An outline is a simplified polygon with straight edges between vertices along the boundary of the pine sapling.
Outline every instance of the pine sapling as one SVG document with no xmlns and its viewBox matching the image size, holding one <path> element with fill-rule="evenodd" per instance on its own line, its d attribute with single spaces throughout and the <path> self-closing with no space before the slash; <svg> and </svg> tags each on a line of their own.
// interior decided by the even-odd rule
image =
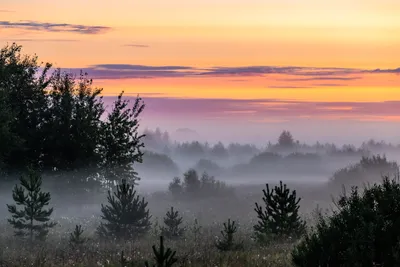
<svg viewBox="0 0 400 267">
<path fill-rule="evenodd" d="M 163 236 L 160 236 L 160 242 L 159 249 L 158 251 L 155 245 L 152 246 L 155 262 L 156 260 L 156 265 L 153 265 L 153 267 L 170 267 L 174 265 L 178 260 L 179 259 L 175 258 L 176 251 L 173 251 L 169 248 L 165 248 L 164 245 L 164 241 Z M 150 266 L 147 260 L 145 264 L 146 267 L 150 267 Z"/>
<path fill-rule="evenodd" d="M 221 230 L 222 239 L 217 241 L 215 244 L 217 248 L 221 251 L 229 251 L 238 250 L 243 248 L 243 242 L 237 243 L 234 242 L 234 235 L 237 231 L 237 227 L 234 220 L 232 222 L 229 218 L 226 224 L 226 222 L 223 223 L 224 228 L 222 232 Z"/>
<path fill-rule="evenodd" d="M 162 235 L 172 239 L 175 239 L 180 237 L 183 236 L 185 229 L 179 226 L 183 223 L 183 218 L 180 216 L 178 211 L 174 211 L 173 207 L 171 207 L 170 211 L 166 212 L 166 217 L 164 217 L 164 223 L 167 227 L 163 226 L 161 229 Z"/>
<path fill-rule="evenodd" d="M 191 228 L 191 232 L 193 233 L 194 243 L 198 244 L 197 243 L 200 235 L 201 234 L 201 230 L 202 228 L 198 222 L 197 218 L 196 220 L 195 218 L 193 226 Z"/>
<path fill-rule="evenodd" d="M 15 185 L 12 196 L 16 204 L 16 205 L 8 205 L 7 203 L 8 211 L 12 214 L 12 218 L 7 220 L 15 228 L 15 235 L 23 237 L 29 236 L 31 243 L 34 239 L 43 240 L 47 236 L 49 229 L 55 226 L 56 222 L 49 222 L 54 208 L 46 209 L 43 208 L 49 204 L 51 198 L 50 193 L 41 191 L 42 180 L 40 175 L 36 172 L 32 170 L 29 170 L 29 177 L 27 178 L 23 176 L 20 177 L 20 182 L 21 186 Z M 18 210 L 17 205 L 23 206 L 23 209 Z"/>
<path fill-rule="evenodd" d="M 82 226 L 80 225 L 76 225 L 75 228 L 75 230 L 71 233 L 70 234 L 69 242 L 71 246 L 76 247 L 74 246 L 79 246 L 85 243 L 87 239 L 82 236 L 83 232 Z"/>
<path fill-rule="evenodd" d="M 135 238 L 149 230 L 151 225 L 149 211 L 147 208 L 148 203 L 143 198 L 141 199 L 136 195 L 136 191 L 133 189 L 133 185 L 127 184 L 125 179 L 123 179 L 121 184 L 117 186 L 117 191 L 112 195 L 110 191 L 108 191 L 108 198 L 109 206 L 102 205 L 101 211 L 102 213 L 102 219 L 106 221 L 101 224 L 97 230 L 100 237 L 107 238 L 118 238 L 130 239 Z"/>
<path fill-rule="evenodd" d="M 280 181 L 280 186 L 276 186 L 271 191 L 268 184 L 266 185 L 266 189 L 262 190 L 264 195 L 263 200 L 265 204 L 265 210 L 255 202 L 256 207 L 255 210 L 259 219 L 258 224 L 254 226 L 254 231 L 259 242 L 266 242 L 268 237 L 277 236 L 282 238 L 291 237 L 297 237 L 305 232 L 305 222 L 299 217 L 299 203 L 301 199 L 296 197 L 296 190 L 290 191 L 287 186 Z"/>
</svg>

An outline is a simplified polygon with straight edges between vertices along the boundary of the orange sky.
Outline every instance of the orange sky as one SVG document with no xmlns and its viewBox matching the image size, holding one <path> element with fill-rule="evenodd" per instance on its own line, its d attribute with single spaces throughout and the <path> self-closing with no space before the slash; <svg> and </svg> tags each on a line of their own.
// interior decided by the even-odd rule
<svg viewBox="0 0 400 267">
<path fill-rule="evenodd" d="M 140 94 L 148 98 L 181 98 L 178 104 L 190 99 L 277 100 L 285 104 L 285 109 L 290 109 L 289 101 L 297 101 L 318 106 L 312 115 L 338 118 L 351 117 L 360 121 L 373 120 L 379 121 L 388 120 L 397 121 L 399 115 L 389 103 L 400 100 L 400 0 L 338 0 L 332 1 L 310 0 L 194 0 L 98 1 L 2 0 L 0 11 L 0 41 L 4 44 L 15 41 L 24 46 L 24 53 L 35 53 L 44 61 L 49 61 L 60 67 L 75 71 L 84 67 L 94 79 L 97 85 L 103 87 L 105 95 L 114 95 L 123 90 L 128 94 Z M 253 105 L 242 103 L 242 110 L 233 110 L 221 104 L 219 112 L 225 116 L 235 116 L 240 113 L 246 121 L 254 121 L 253 114 L 259 112 L 258 122 L 265 114 Z M 365 107 L 356 109 L 365 111 L 353 114 L 355 103 L 384 103 L 371 113 Z M 313 116 L 296 110 L 290 115 L 300 117 Z M 283 70 L 278 68 L 291 66 L 302 67 L 296 70 Z M 253 69 L 254 66 L 271 66 L 268 70 Z M 273 116 L 290 116 L 278 113 Z M 98 65 L 109 64 L 105 68 Z M 204 111 L 208 104 L 204 102 Z M 381 72 L 371 72 L 377 69 Z"/>
</svg>

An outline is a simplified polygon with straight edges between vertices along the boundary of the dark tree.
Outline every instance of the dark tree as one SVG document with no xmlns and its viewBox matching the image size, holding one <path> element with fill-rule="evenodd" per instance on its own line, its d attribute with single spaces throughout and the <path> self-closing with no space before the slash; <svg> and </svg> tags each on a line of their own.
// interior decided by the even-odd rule
<svg viewBox="0 0 400 267">
<path fill-rule="evenodd" d="M 79 246 L 85 243 L 87 239 L 82 236 L 83 232 L 82 226 L 81 225 L 77 225 L 76 224 L 75 229 L 70 235 L 69 241 L 70 245 L 74 247 Z"/>
<path fill-rule="evenodd" d="M 44 133 L 46 137 L 43 142 L 43 155 L 42 159 L 46 168 L 72 169 L 79 168 L 83 166 L 95 166 L 99 159 L 97 152 L 101 131 L 101 117 L 104 112 L 104 108 L 101 95 L 102 89 L 92 88 L 92 80 L 88 78 L 88 74 L 81 72 L 78 80 L 73 74 L 63 73 L 59 69 L 53 73 L 49 89 L 48 100 L 49 109 L 46 115 L 44 127 Z"/>
<path fill-rule="evenodd" d="M 62 171 L 84 171 L 90 176 L 97 172 L 97 167 L 106 179 L 113 180 L 124 178 L 134 181 L 136 177 L 132 164 L 142 161 L 142 135 L 138 135 L 139 116 L 143 110 L 144 106 L 139 96 L 132 106 L 120 94 L 111 111 L 107 116 L 101 94 L 102 89 L 94 88 L 91 80 L 86 73 L 81 72 L 78 76 L 73 73 L 66 73 L 58 69 L 52 72 L 50 64 L 39 64 L 36 56 L 26 56 L 21 53 L 21 46 L 13 44 L 7 46 L 0 50 L 0 141 L 0 159 L 6 169 L 13 170 L 18 170 L 28 165 L 40 168 L 44 171 L 53 170 Z M 74 175 L 73 180 L 83 180 L 87 178 Z M 66 179 L 69 184 L 71 179 Z"/>
<path fill-rule="evenodd" d="M 338 209 L 333 211 L 333 215 L 327 217 L 320 214 L 316 225 L 295 248 L 292 254 L 293 263 L 297 266 L 354 266 L 359 267 L 364 266 L 368 267 L 377 266 L 400 266 L 400 186 L 398 177 L 391 179 L 385 177 L 383 183 L 375 184 L 360 191 L 354 186 L 349 195 L 343 194 L 336 203 Z"/>
<path fill-rule="evenodd" d="M 0 141 L 1 139 L 0 146 L 0 168 L 7 163 L 6 162 L 13 150 L 20 149 L 22 145 L 22 141 L 18 136 L 14 134 L 12 129 L 14 121 L 15 116 L 12 111 L 11 106 L 8 102 L 6 97 L 6 93 L 4 89 L 0 88 Z"/>
<path fill-rule="evenodd" d="M 253 227 L 257 238 L 260 242 L 265 242 L 269 237 L 276 236 L 283 238 L 288 237 L 299 237 L 305 230 L 305 222 L 302 221 L 298 213 L 299 207 L 299 203 L 301 199 L 296 197 L 296 190 L 290 191 L 287 186 L 280 181 L 280 186 L 276 186 L 271 191 L 268 184 L 266 184 L 266 190 L 262 189 L 264 194 L 263 201 L 265 205 L 265 210 L 255 202 L 256 207 L 255 210 L 259 219 L 258 224 Z"/>
<path fill-rule="evenodd" d="M 185 229 L 181 227 L 183 220 L 184 219 L 180 216 L 178 211 L 174 211 L 173 207 L 171 207 L 170 211 L 166 212 L 166 217 L 164 217 L 164 222 L 165 226 L 161 227 L 161 231 L 162 235 L 168 238 L 175 239 L 176 239 L 183 236 Z"/>
<path fill-rule="evenodd" d="M 46 88 L 50 81 L 46 76 L 51 67 L 50 63 L 42 66 L 38 62 L 36 56 L 27 56 L 21 54 L 21 46 L 14 44 L 8 45 L 0 50 L 0 88 L 2 88 L 2 99 L 8 104 L 7 107 L 11 111 L 13 118 L 12 123 L 8 124 L 15 138 L 23 141 L 24 146 L 15 146 L 11 151 L 7 151 L 8 155 L 6 159 L 7 165 L 17 168 L 21 168 L 29 164 L 34 165 L 38 165 L 42 153 L 41 146 L 43 140 L 43 136 L 44 115 L 48 109 L 46 93 Z M 39 72 L 39 67 L 43 67 L 43 71 Z"/>
<path fill-rule="evenodd" d="M 141 139 L 145 136 L 138 134 L 139 121 L 138 119 L 145 106 L 141 98 L 137 97 L 134 104 L 130 109 L 128 106 L 130 101 L 121 99 L 123 94 L 122 92 L 115 102 L 112 111 L 108 115 L 107 119 L 104 123 L 103 128 L 103 132 L 101 139 L 100 154 L 102 158 L 101 166 L 105 171 L 105 179 L 111 181 L 115 181 L 119 179 L 125 179 L 134 184 L 139 178 L 132 165 L 137 162 L 140 163 L 142 162 L 143 153 L 140 149 L 144 147 L 144 145 Z"/>
<path fill-rule="evenodd" d="M 292 135 L 289 131 L 284 130 L 279 137 L 278 141 L 278 145 L 284 148 L 290 148 L 294 146 L 295 144 L 295 142 Z"/>
<path fill-rule="evenodd" d="M 102 237 L 106 238 L 129 239 L 136 238 L 149 230 L 151 225 L 149 211 L 147 208 L 148 203 L 143 199 L 145 198 L 140 199 L 133 187 L 133 185 L 127 183 L 124 179 L 121 184 L 117 186 L 117 190 L 112 196 L 110 189 L 108 192 L 108 206 L 102 205 L 101 209 L 102 215 L 102 219 L 106 221 L 98 227 L 98 234 Z"/>
<path fill-rule="evenodd" d="M 20 179 L 21 186 L 15 185 L 13 192 L 13 198 L 16 203 L 15 205 L 7 205 L 8 211 L 12 214 L 12 218 L 7 221 L 14 227 L 16 236 L 29 236 L 30 240 L 38 239 L 42 240 L 47 236 L 49 229 L 55 226 L 56 222 L 50 222 L 50 217 L 54 208 L 46 209 L 43 208 L 49 204 L 51 198 L 50 193 L 45 193 L 41 191 L 42 180 L 40 175 L 32 170 L 30 170 L 28 179 L 23 176 Z M 22 206 L 24 208 L 19 210 L 16 205 Z"/>
<path fill-rule="evenodd" d="M 156 260 L 156 264 L 152 266 L 155 267 L 172 267 L 178 260 L 179 259 L 175 258 L 176 251 L 173 251 L 169 248 L 165 249 L 164 245 L 164 241 L 162 236 L 160 236 L 160 245 L 158 251 L 155 245 L 152 246 L 154 257 L 155 262 Z M 150 266 L 147 260 L 145 263 L 145 267 L 150 267 Z"/>
<path fill-rule="evenodd" d="M 198 174 L 194 169 L 191 169 L 184 173 L 184 183 L 183 181 L 184 188 L 186 193 L 196 195 L 200 190 L 200 188 L 201 184 L 199 179 Z"/>
<path fill-rule="evenodd" d="M 216 245 L 217 249 L 221 251 L 229 251 L 238 250 L 243 248 L 243 242 L 237 243 L 234 240 L 234 235 L 237 231 L 237 227 L 234 220 L 232 222 L 229 218 L 226 224 L 226 222 L 225 221 L 223 225 L 224 227 L 223 231 L 221 231 L 222 239 L 217 241 L 215 245 Z"/>
</svg>

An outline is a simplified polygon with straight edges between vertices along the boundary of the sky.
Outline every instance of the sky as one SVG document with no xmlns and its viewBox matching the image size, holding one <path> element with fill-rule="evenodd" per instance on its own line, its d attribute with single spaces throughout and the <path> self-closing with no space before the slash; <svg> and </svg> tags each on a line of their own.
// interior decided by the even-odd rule
<svg viewBox="0 0 400 267">
<path fill-rule="evenodd" d="M 84 69 L 94 80 L 96 86 L 104 88 L 104 95 L 111 98 L 123 90 L 127 96 L 142 96 L 146 104 L 142 122 L 143 127 L 154 128 L 158 126 L 173 133 L 177 128 L 190 128 L 197 132 L 196 138 L 212 141 L 216 140 L 261 143 L 274 142 L 283 129 L 289 129 L 298 140 L 309 142 L 319 140 L 323 142 L 354 143 L 371 138 L 399 143 L 400 109 L 400 15 L 400 0 L 390 0 L 189 0 L 104 1 L 84 0 L 55 1 L 41 0 L 0 0 L 0 46 L 16 42 L 23 46 L 23 52 L 29 54 L 36 53 L 41 61 L 50 62 L 66 71 L 77 72 Z"/>
</svg>

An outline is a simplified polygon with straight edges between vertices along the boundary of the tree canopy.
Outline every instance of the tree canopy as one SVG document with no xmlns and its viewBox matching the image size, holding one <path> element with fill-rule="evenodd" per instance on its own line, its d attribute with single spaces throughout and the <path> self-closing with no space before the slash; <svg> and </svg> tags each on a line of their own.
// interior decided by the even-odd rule
<svg viewBox="0 0 400 267">
<path fill-rule="evenodd" d="M 101 168 L 106 178 L 114 180 L 117 172 L 123 173 L 124 178 L 135 178 L 136 175 L 132 168 L 133 163 L 142 161 L 143 135 L 138 135 L 139 117 L 145 106 L 141 98 L 137 97 L 132 106 L 127 99 L 123 99 L 123 92 L 118 96 L 111 110 L 107 111 L 102 95 L 102 89 L 93 86 L 93 82 L 86 73 L 77 74 L 64 72 L 59 69 L 52 70 L 52 65 L 39 63 L 36 55 L 32 56 L 22 54 L 22 47 L 14 43 L 4 47 L 0 51 L 0 167 L 10 170 L 15 170 L 30 166 L 39 167 L 43 170 L 73 170 L 85 168 Z"/>
</svg>

